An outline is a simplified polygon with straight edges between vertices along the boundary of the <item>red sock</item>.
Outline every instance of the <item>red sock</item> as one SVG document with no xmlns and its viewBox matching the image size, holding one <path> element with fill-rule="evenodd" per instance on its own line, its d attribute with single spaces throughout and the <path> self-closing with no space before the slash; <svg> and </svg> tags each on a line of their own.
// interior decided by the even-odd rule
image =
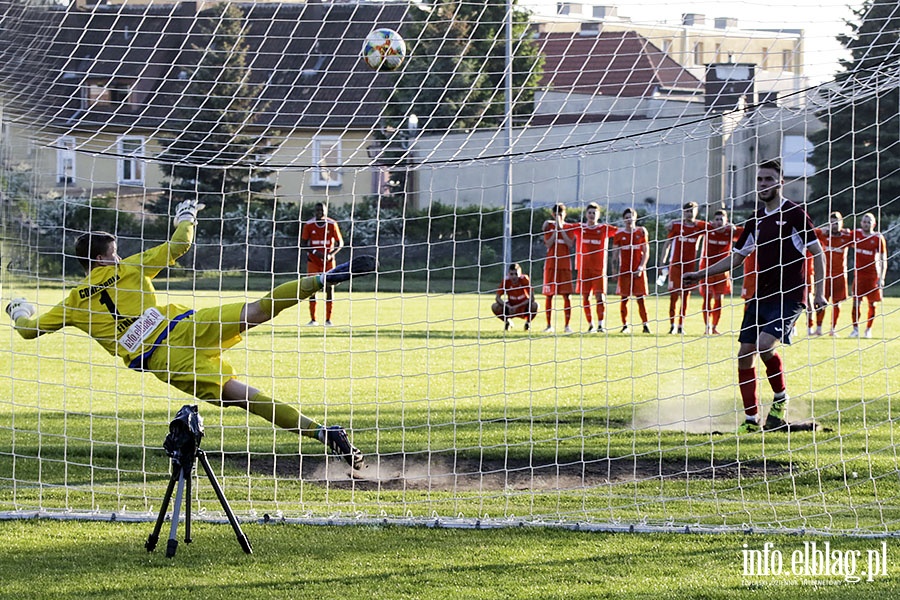
<svg viewBox="0 0 900 600">
<path fill-rule="evenodd" d="M 648 323 L 648 317 L 644 299 L 643 297 L 637 298 L 637 303 L 640 317 L 643 323 Z"/>
<path fill-rule="evenodd" d="M 308 304 L 309 304 L 309 312 L 311 321 L 315 321 L 316 319 L 316 306 L 317 302 L 314 300 L 310 300 Z"/>
<path fill-rule="evenodd" d="M 870 329 L 873 327 L 876 314 L 876 305 L 870 302 L 868 307 L 868 311 L 867 328 Z"/>
<path fill-rule="evenodd" d="M 837 326 L 838 319 L 840 314 L 840 306 L 836 304 L 833 306 L 832 321 L 832 329 L 836 330 Z"/>
<path fill-rule="evenodd" d="M 681 307 L 681 311 L 679 315 L 679 326 L 683 326 L 687 312 L 690 295 L 690 292 L 685 292 L 682 294 Z"/>
<path fill-rule="evenodd" d="M 677 303 L 679 293 L 674 293 L 670 295 L 669 312 L 669 316 L 670 324 L 673 325 L 675 324 L 675 319 Z"/>
<path fill-rule="evenodd" d="M 778 353 L 774 353 L 768 360 L 764 360 L 768 381 L 774 393 L 778 394 L 784 392 L 786 387 L 783 361 Z"/>
<path fill-rule="evenodd" d="M 620 308 L 621 318 L 623 326 L 627 325 L 628 309 L 628 298 L 623 298 L 620 304 Z"/>
<path fill-rule="evenodd" d="M 603 300 L 598 300 L 596 310 L 597 317 L 598 321 L 598 325 L 604 321 L 605 315 L 605 304 Z"/>
<path fill-rule="evenodd" d="M 592 315 L 590 301 L 590 295 L 582 295 L 582 306 L 585 316 L 586 320 L 589 325 L 592 323 Z"/>
<path fill-rule="evenodd" d="M 326 300 L 325 303 L 325 307 L 326 321 L 331 321 L 332 312 L 333 308 L 333 301 L 331 300 Z"/>
<path fill-rule="evenodd" d="M 852 323 L 854 327 L 858 327 L 859 319 L 859 306 L 855 301 L 853 305 L 852 304 L 851 315 Z"/>
<path fill-rule="evenodd" d="M 572 308 L 570 298 L 568 295 L 564 295 L 564 304 L 565 326 L 567 327 L 569 326 L 571 319 Z"/>
<path fill-rule="evenodd" d="M 706 326 L 710 325 L 711 315 L 711 307 L 712 299 L 708 296 L 703 296 L 702 307 L 702 312 L 704 324 Z"/>
<path fill-rule="evenodd" d="M 758 414 L 758 398 L 757 391 L 756 368 L 750 368 L 748 369 L 738 369 L 739 387 L 746 415 L 754 417 Z"/>
<path fill-rule="evenodd" d="M 550 328 L 552 319 L 551 318 L 553 299 L 553 295 L 549 295 L 545 297 L 545 314 L 548 328 L 549 326 Z"/>
<path fill-rule="evenodd" d="M 721 317 L 722 309 L 722 300 L 721 295 L 713 300 L 714 307 L 712 313 L 712 323 L 714 328 L 717 327 Z"/>
<path fill-rule="evenodd" d="M 823 324 L 826 312 L 824 308 L 819 310 L 816 313 L 816 325 L 820 328 Z"/>
</svg>

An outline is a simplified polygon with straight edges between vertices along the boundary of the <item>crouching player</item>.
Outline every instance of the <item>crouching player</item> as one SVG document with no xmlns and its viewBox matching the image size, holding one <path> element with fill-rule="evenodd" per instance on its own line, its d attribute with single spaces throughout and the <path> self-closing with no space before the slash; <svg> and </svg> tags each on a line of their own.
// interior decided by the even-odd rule
<svg viewBox="0 0 900 600">
<path fill-rule="evenodd" d="M 511 319 L 517 317 L 525 320 L 524 328 L 526 331 L 530 329 L 530 325 L 538 310 L 538 304 L 533 298 L 530 278 L 522 272 L 521 266 L 517 263 L 513 263 L 509 268 L 508 273 L 497 290 L 495 301 L 492 306 L 492 313 L 504 322 L 504 330 L 512 329 Z M 505 294 L 506 300 L 502 299 Z"/>
<path fill-rule="evenodd" d="M 239 407 L 263 418 L 281 428 L 319 440 L 356 470 L 364 463 L 363 454 L 352 445 L 344 429 L 336 425 L 326 427 L 301 414 L 293 406 L 275 400 L 236 378 L 234 368 L 222 359 L 222 352 L 240 342 L 245 331 L 267 321 L 326 286 L 349 280 L 353 276 L 374 273 L 376 260 L 369 256 L 360 256 L 327 272 L 282 284 L 257 301 L 191 310 L 177 304 L 159 305 L 152 282 L 153 278 L 187 252 L 192 244 L 197 212 L 204 207 L 189 199 L 177 205 L 174 218 L 175 230 L 170 241 L 122 260 L 118 255 L 116 237 L 106 232 L 89 232 L 76 240 L 75 253 L 88 275 L 58 304 L 38 317 L 34 306 L 22 298 L 14 299 L 6 308 L 18 333 L 27 340 L 73 325 L 92 337 L 110 354 L 122 358 L 127 366 L 135 371 L 148 372 L 184 392 L 211 403 Z"/>
</svg>

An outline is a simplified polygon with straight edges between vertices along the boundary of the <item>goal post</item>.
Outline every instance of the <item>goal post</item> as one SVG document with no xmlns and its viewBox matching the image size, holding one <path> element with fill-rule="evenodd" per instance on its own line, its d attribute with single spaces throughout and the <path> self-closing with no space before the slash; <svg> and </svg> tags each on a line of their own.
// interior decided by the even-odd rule
<svg viewBox="0 0 900 600">
<path fill-rule="evenodd" d="M 652 2 L 619 8 L 518 2 L 183 3 L 129 0 L 119 3 L 11 3 L 0 23 L 0 202 L 3 305 L 20 296 L 46 314 L 85 281 L 74 240 L 88 231 L 110 231 L 122 258 L 141 254 L 180 235 L 171 218 L 179 201 L 202 202 L 191 249 L 153 278 L 156 303 L 195 311 L 254 302 L 307 273 L 318 204 L 342 233 L 337 263 L 365 253 L 378 257 L 378 273 L 320 292 L 223 344 L 221 371 L 321 424 L 344 426 L 367 463 L 355 472 L 317 440 L 278 427 L 256 414 L 184 393 L 152 374 L 135 371 L 76 326 L 25 337 L 7 323 L 0 336 L 0 517 L 155 519 L 170 463 L 161 445 L 180 406 L 197 403 L 205 425 L 204 450 L 236 513 L 243 519 L 284 519 L 315 523 L 426 523 L 471 527 L 526 524 L 621 531 L 775 531 L 889 535 L 900 518 L 894 431 L 900 303 L 894 294 L 900 233 L 893 158 L 900 135 L 896 31 L 900 16 L 883 0 L 804 11 L 805 1 L 771 6 L 770 17 L 706 18 L 696 13 L 662 16 Z M 697 260 L 710 253 L 717 210 L 740 227 L 757 210 L 757 166 L 770 157 L 783 162 L 784 196 L 805 206 L 831 261 L 847 249 L 848 298 L 799 316 L 791 345 L 780 345 L 789 394 L 788 420 L 819 424 L 803 430 L 736 433 L 744 417 L 736 361 L 750 265 L 737 269 L 718 306 L 709 287 L 673 301 L 666 277 L 673 225 L 693 201 L 703 225 Z M 633 245 L 602 237 L 607 284 L 587 293 L 549 278 L 548 252 L 584 279 L 588 212 L 595 210 L 611 235 L 623 229 L 629 207 L 646 235 L 648 289 L 640 305 L 616 284 Z M 397 70 L 371 70 L 359 56 L 366 35 L 383 26 L 403 35 L 409 52 Z M 494 312 L 497 295 L 512 301 L 515 291 L 501 287 L 514 262 L 526 277 L 538 311 Z M 564 252 L 544 229 L 562 203 L 573 241 Z M 854 294 L 862 265 L 876 264 L 883 299 Z M 202 518 L 221 519 L 211 489 L 193 488 Z M 764 364 L 758 363 L 762 414 L 773 404 Z M 847 232 L 826 233 L 837 211 Z M 756 15 L 759 7 L 734 2 L 735 12 Z"/>
</svg>

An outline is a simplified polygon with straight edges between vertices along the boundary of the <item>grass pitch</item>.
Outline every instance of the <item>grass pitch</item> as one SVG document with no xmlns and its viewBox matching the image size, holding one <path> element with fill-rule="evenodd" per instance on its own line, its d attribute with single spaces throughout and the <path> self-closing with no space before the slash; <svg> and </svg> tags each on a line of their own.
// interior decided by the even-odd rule
<svg viewBox="0 0 900 600">
<path fill-rule="evenodd" d="M 376 293 L 338 294 L 333 328 L 308 328 L 305 304 L 254 330 L 226 356 L 244 379 L 319 420 L 347 425 L 371 464 L 362 478 L 351 479 L 344 465 L 324 460 L 321 445 L 273 429 L 256 417 L 200 403 L 207 429 L 204 443 L 233 507 L 243 516 L 366 515 L 372 517 L 452 517 L 606 523 L 883 533 L 896 531 L 899 513 L 893 401 L 899 383 L 897 300 L 886 301 L 872 340 L 848 339 L 848 305 L 839 337 L 808 338 L 803 332 L 784 350 L 793 419 L 816 418 L 825 431 L 735 437 L 742 411 L 735 383 L 736 330 L 740 319 L 740 304 L 726 306 L 721 337 L 704 337 L 699 314 L 689 316 L 686 336 L 668 336 L 665 301 L 650 303 L 653 334 L 542 334 L 543 315 L 532 332 L 503 330 L 500 322 L 488 316 L 492 296 Z M 184 556 L 205 566 L 200 592 L 224 589 L 248 597 L 289 597 L 290 582 L 311 591 L 321 582 L 352 582 L 353 589 L 372 597 L 494 597 L 504 580 L 503 597 L 596 597 L 612 593 L 671 595 L 694 589 L 707 597 L 771 592 L 772 581 L 741 581 L 741 536 L 621 536 L 552 531 L 446 531 L 366 527 L 336 529 L 248 524 L 248 533 L 262 558 L 243 559 L 228 527 L 198 524 L 197 544 L 182 548 L 175 563 L 141 553 L 148 525 L 53 522 L 2 523 L 29 555 L 54 555 L 49 546 L 62 535 L 83 571 L 72 592 L 154 597 Z M 1 352 L 0 405 L 0 511 L 27 511 L 154 514 L 164 490 L 168 460 L 160 448 L 170 419 L 187 398 L 152 377 L 127 371 L 80 332 L 59 333 L 26 343 L 8 329 L 9 351 Z M 4 580 L 1 596 L 39 588 L 68 594 L 59 586 L 46 587 L 56 566 L 24 573 L 14 560 L 0 561 L 19 576 Z M 172 291 L 170 300 L 196 307 L 256 297 L 242 292 L 184 294 Z M 124 555 L 141 575 L 115 580 L 102 574 Z M 887 589 L 891 578 L 839 587 L 843 595 Z M 349 540 L 355 560 L 343 562 L 324 540 Z M 218 504 L 202 480 L 196 487 L 200 509 L 215 511 Z M 791 598 L 833 583 L 789 581 Z M 37 295 L 44 308 L 60 300 L 61 291 L 49 288 Z M 387 548 L 422 559 L 419 567 L 394 558 Z M 618 324 L 617 303 L 610 304 L 606 325 Z M 849 547 L 873 545 L 872 540 L 838 539 Z M 238 584 L 249 563 L 259 572 Z M 588 556 L 600 546 L 610 547 L 609 556 Z M 576 307 L 572 327 L 586 328 Z M 540 547 L 560 558 L 539 557 Z M 764 401 L 770 393 L 761 379 Z"/>
</svg>

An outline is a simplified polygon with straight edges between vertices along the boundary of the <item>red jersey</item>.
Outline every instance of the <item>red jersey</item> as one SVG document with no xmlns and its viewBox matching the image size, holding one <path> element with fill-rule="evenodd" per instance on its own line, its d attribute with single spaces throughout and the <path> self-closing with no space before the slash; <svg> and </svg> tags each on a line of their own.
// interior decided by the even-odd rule
<svg viewBox="0 0 900 600">
<path fill-rule="evenodd" d="M 613 238 L 613 243 L 615 247 L 619 249 L 619 257 L 620 265 L 619 270 L 620 274 L 634 273 L 643 262 L 645 246 L 649 239 L 648 231 L 643 227 L 637 227 L 630 232 L 625 229 L 619 229 L 615 234 Z"/>
<path fill-rule="evenodd" d="M 506 275 L 496 293 L 500 295 L 506 294 L 507 302 L 513 305 L 517 305 L 529 299 L 532 293 L 530 278 L 524 274 L 515 279 Z"/>
<path fill-rule="evenodd" d="M 757 270 L 756 257 L 756 252 L 754 251 L 743 259 L 743 278 L 741 296 L 744 299 L 750 299 L 755 295 L 756 289 Z"/>
<path fill-rule="evenodd" d="M 576 233 L 577 237 L 576 248 L 576 269 L 580 272 L 596 273 L 602 276 L 606 276 L 607 240 L 615 235 L 618 230 L 615 226 L 604 224 L 597 224 L 592 226 L 582 223 Z"/>
<path fill-rule="evenodd" d="M 572 251 L 569 245 L 565 243 L 561 236 L 557 236 L 556 243 L 547 249 L 547 258 L 567 258 L 571 256 Z M 563 223 L 563 229 L 572 239 L 576 239 L 577 235 L 576 231 L 580 229 L 580 225 L 576 223 Z M 553 235 L 555 228 L 553 222 L 546 222 L 543 228 L 545 242 L 549 241 Z"/>
<path fill-rule="evenodd" d="M 697 251 L 698 241 L 702 238 L 708 227 L 707 222 L 699 220 L 692 222 L 678 220 L 672 223 L 667 238 L 671 241 L 670 254 L 668 264 L 672 266 L 690 266 L 697 258 Z"/>
<path fill-rule="evenodd" d="M 847 257 L 849 248 L 852 246 L 854 238 L 853 232 L 848 229 L 842 229 L 839 233 L 835 234 L 830 231 L 817 230 L 816 233 L 825 255 L 826 271 L 826 277 L 831 278 L 841 277 L 846 274 L 847 268 Z"/>
<path fill-rule="evenodd" d="M 706 240 L 703 255 L 700 265 L 701 269 L 716 263 L 720 260 L 729 256 L 732 252 L 734 242 L 738 239 L 743 231 L 743 227 L 735 227 L 728 226 L 718 229 L 709 229 L 706 234 Z M 713 284 L 728 281 L 730 277 L 728 272 L 711 276 L 706 279 L 706 284 Z"/>
<path fill-rule="evenodd" d="M 301 234 L 301 241 L 307 246 L 308 270 L 327 270 L 336 266 L 333 258 L 326 261 L 326 256 L 332 252 L 339 245 L 343 245 L 343 239 L 337 221 L 327 217 L 320 222 L 313 218 L 304 223 Z"/>
<path fill-rule="evenodd" d="M 876 281 L 879 279 L 876 267 L 876 258 L 886 259 L 887 253 L 886 241 L 881 233 L 875 232 L 868 235 L 864 234 L 861 229 L 854 231 L 854 240 L 853 244 L 854 252 L 854 264 L 855 277 L 870 281 Z"/>
</svg>

